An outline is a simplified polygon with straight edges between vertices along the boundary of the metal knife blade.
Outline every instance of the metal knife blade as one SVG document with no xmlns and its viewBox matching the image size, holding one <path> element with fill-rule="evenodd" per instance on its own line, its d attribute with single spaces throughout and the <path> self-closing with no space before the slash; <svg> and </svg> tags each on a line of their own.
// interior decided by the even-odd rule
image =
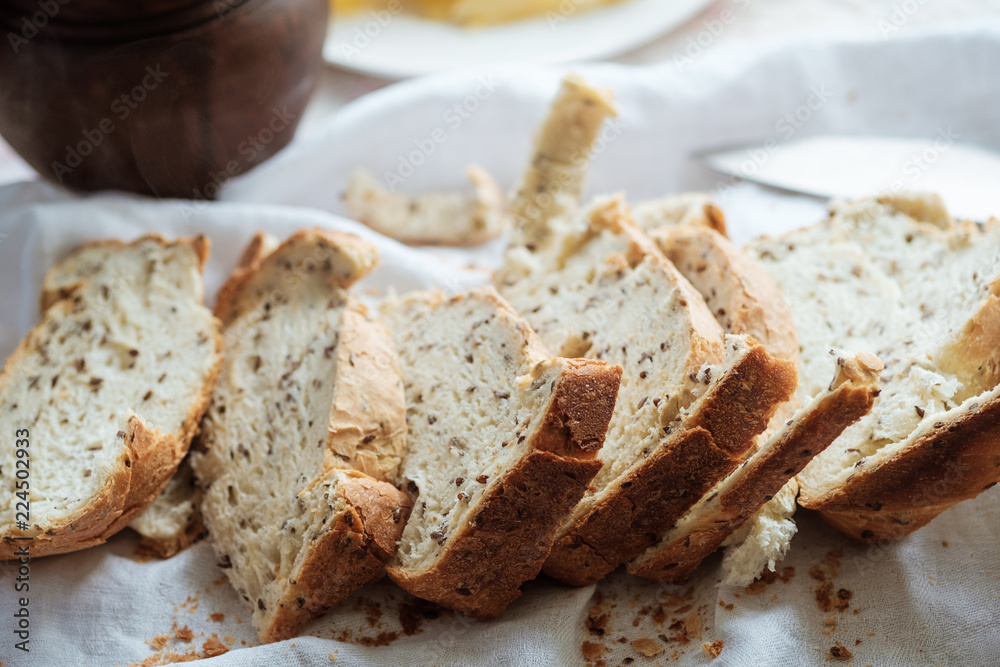
<svg viewBox="0 0 1000 667">
<path fill-rule="evenodd" d="M 941 196 L 952 215 L 958 218 L 984 221 L 993 216 L 1000 217 L 1000 154 L 978 147 L 957 142 L 950 130 L 939 130 L 938 136 L 919 139 L 877 137 L 817 136 L 784 142 L 774 141 L 704 154 L 703 159 L 712 169 L 744 179 L 787 190 L 827 198 L 856 198 L 912 190 L 936 192 Z"/>
</svg>

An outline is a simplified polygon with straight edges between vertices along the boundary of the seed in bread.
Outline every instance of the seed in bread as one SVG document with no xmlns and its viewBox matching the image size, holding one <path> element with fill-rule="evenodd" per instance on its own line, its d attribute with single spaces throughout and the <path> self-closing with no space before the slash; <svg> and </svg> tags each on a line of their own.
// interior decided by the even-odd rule
<svg viewBox="0 0 1000 667">
<path fill-rule="evenodd" d="M 158 496 L 185 455 L 217 380 L 223 350 L 217 322 L 202 302 L 202 267 L 209 251 L 206 238 L 169 242 L 153 235 L 128 244 L 115 241 L 86 244 L 50 270 L 41 299 L 45 307 L 40 321 L 9 358 L 0 377 L 0 425 L 9 435 L 22 428 L 30 432 L 30 474 L 31 516 L 27 530 L 16 527 L 16 476 L 13 438 L 0 439 L 0 541 L 0 558 L 13 558 L 16 537 L 31 537 L 33 557 L 72 551 L 99 544 L 124 527 Z"/>
</svg>

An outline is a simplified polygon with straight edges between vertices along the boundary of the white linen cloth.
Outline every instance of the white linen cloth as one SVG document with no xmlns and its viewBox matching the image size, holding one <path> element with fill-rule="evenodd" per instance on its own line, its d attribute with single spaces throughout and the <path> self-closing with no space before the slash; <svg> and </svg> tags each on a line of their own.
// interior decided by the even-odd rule
<svg viewBox="0 0 1000 667">
<path fill-rule="evenodd" d="M 127 531 L 100 548 L 32 561 L 30 579 L 31 653 L 14 650 L 15 566 L 0 563 L 0 664 L 46 667 L 128 665 L 168 653 L 198 652 L 213 632 L 232 652 L 197 663 L 215 667 L 245 665 L 572 665 L 584 663 L 583 642 L 603 645 L 606 664 L 803 665 L 822 664 L 835 644 L 848 648 L 853 665 L 1000 665 L 1000 491 L 993 489 L 942 514 L 927 527 L 897 543 L 872 548 L 846 541 L 804 510 L 797 515 L 801 528 L 782 567 L 795 567 L 795 574 L 756 592 L 717 588 L 719 557 L 709 558 L 687 586 L 667 587 L 617 573 L 595 587 L 572 589 L 542 578 L 524 586 L 524 596 L 495 621 L 473 622 L 451 614 L 420 616 L 404 609 L 410 636 L 401 631 L 400 606 L 414 601 L 385 581 L 367 586 L 304 630 L 305 637 L 257 648 L 247 609 L 223 579 L 209 544 L 202 543 L 166 562 L 138 562 L 132 555 L 137 540 Z M 499 255 L 500 242 L 470 251 L 407 248 L 330 213 L 342 213 L 339 196 L 353 167 L 366 166 L 379 176 L 397 171 L 403 192 L 460 185 L 465 164 L 478 161 L 510 188 L 527 160 L 531 139 L 563 71 L 508 68 L 490 72 L 461 72 L 403 83 L 351 104 L 318 132 L 227 187 L 223 203 L 156 202 L 118 195 L 76 197 L 37 182 L 0 188 L 0 352 L 6 357 L 37 318 L 37 297 L 44 270 L 80 241 L 104 237 L 131 238 L 152 230 L 171 236 L 204 233 L 215 243 L 205 278 L 209 303 L 250 235 L 259 228 L 285 236 L 298 228 L 318 225 L 360 233 L 380 245 L 382 264 L 361 289 L 440 287 L 452 291 L 483 282 Z M 929 136 L 948 127 L 964 141 L 1000 148 L 1000 23 L 987 21 L 960 29 L 915 31 L 904 39 L 877 41 L 804 36 L 751 52 L 719 47 L 689 62 L 637 69 L 608 65 L 572 67 L 598 84 L 613 87 L 622 115 L 594 161 L 590 192 L 626 191 L 632 200 L 692 189 L 717 189 L 736 241 L 816 222 L 823 214 L 822 203 L 732 183 L 700 166 L 691 154 L 715 147 L 818 133 Z M 848 610 L 824 612 L 815 599 L 823 580 L 852 593 Z M 156 635 L 174 635 L 175 625 L 192 629 L 194 641 L 171 640 L 162 651 L 151 646 Z M 702 650 L 702 642 L 724 641 L 722 653 L 712 661 Z M 685 644 L 675 620 L 686 618 L 689 638 Z M 649 659 L 636 650 L 648 645 L 663 650 Z M 607 614 L 602 637 L 587 631 Z"/>
</svg>

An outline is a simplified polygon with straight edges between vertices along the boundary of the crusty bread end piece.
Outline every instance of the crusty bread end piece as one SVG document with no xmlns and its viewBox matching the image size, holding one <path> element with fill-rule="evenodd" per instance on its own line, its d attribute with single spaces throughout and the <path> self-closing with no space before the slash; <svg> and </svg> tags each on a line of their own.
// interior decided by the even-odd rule
<svg viewBox="0 0 1000 667">
<path fill-rule="evenodd" d="M 217 322 L 203 305 L 202 268 L 210 246 L 205 238 L 169 242 L 158 236 L 147 236 L 130 243 L 108 241 L 86 244 L 51 269 L 44 282 L 42 319 L 7 361 L 0 377 L 0 424 L 12 436 L 0 442 L 0 460 L 12 462 L 0 467 L 0 542 L 0 559 L 13 557 L 17 537 L 32 537 L 32 557 L 73 551 L 102 543 L 125 526 L 159 495 L 185 455 L 215 386 L 221 362 L 222 341 Z M 30 471 L 31 517 L 27 531 L 16 527 L 14 433 L 22 428 L 28 432 L 34 464 Z"/>
<path fill-rule="evenodd" d="M 227 353 L 220 382 L 205 419 L 200 451 L 193 456 L 194 470 L 206 493 L 201 508 L 221 565 L 234 586 L 253 608 L 253 622 L 263 642 L 277 641 L 294 636 L 298 628 L 379 574 L 392 552 L 410 509 L 410 498 L 385 480 L 394 476 L 405 439 L 403 391 L 397 360 L 388 333 L 346 289 L 375 265 L 376 248 L 353 236 L 319 230 L 303 230 L 235 276 L 218 306 L 226 326 Z"/>
<path fill-rule="evenodd" d="M 408 592 L 481 619 L 495 616 L 520 595 L 520 584 L 538 574 L 561 520 L 578 502 L 601 465 L 597 458 L 615 402 L 622 368 L 600 361 L 551 358 L 533 331 L 490 287 L 450 298 L 421 293 L 386 307 L 387 318 L 399 350 L 406 386 L 409 440 L 401 471 L 417 494 L 412 516 L 403 533 L 396 558 L 388 566 L 389 575 Z"/>
<path fill-rule="evenodd" d="M 536 139 L 532 157 L 511 207 L 515 227 L 513 231 L 514 243 L 536 250 L 542 248 L 553 231 L 556 219 L 571 218 L 578 209 L 585 179 L 589 170 L 591 149 L 606 119 L 617 115 L 610 91 L 595 89 L 578 76 L 568 75 L 564 79 Z"/>
</svg>

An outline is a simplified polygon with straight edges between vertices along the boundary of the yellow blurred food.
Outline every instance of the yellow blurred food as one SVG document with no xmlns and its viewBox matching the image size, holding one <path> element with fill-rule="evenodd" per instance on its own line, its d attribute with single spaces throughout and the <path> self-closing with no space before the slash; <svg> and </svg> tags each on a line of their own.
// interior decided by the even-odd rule
<svg viewBox="0 0 1000 667">
<path fill-rule="evenodd" d="M 562 17 L 603 5 L 612 4 L 622 0 L 508 0 L 504 2 L 493 0 L 397 0 L 405 9 L 429 18 L 444 20 L 467 26 L 484 26 L 552 13 Z M 366 9 L 376 9 L 384 7 L 388 4 L 387 0 L 330 0 L 332 9 L 336 15 L 347 15 L 357 13 Z"/>
</svg>

